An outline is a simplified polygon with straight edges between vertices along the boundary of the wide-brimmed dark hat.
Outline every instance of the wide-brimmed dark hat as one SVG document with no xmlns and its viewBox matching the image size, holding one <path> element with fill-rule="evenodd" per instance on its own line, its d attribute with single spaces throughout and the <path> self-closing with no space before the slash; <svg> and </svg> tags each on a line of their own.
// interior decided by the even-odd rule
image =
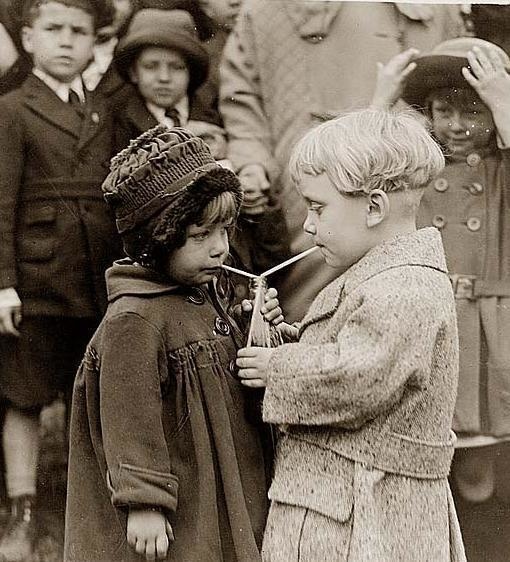
<svg viewBox="0 0 510 562">
<path fill-rule="evenodd" d="M 118 71 L 124 79 L 129 80 L 129 70 L 135 58 L 143 47 L 159 47 L 172 49 L 181 53 L 187 61 L 189 66 L 190 82 L 188 89 L 189 93 L 193 93 L 207 78 L 209 67 L 209 57 L 208 53 L 200 41 L 191 15 L 187 11 L 181 10 L 144 9 L 137 12 L 130 23 L 126 34 L 119 43 L 115 52 L 113 61 Z"/>
<path fill-rule="evenodd" d="M 443 42 L 436 46 L 431 52 L 416 59 L 416 68 L 407 78 L 402 98 L 410 105 L 424 108 L 427 99 L 431 92 L 445 88 L 471 88 L 462 74 L 462 67 L 469 67 L 467 56 L 474 47 L 478 47 L 488 54 L 491 50 L 498 53 L 506 68 L 510 71 L 510 58 L 499 46 L 484 40 L 472 37 L 463 37 Z"/>
</svg>

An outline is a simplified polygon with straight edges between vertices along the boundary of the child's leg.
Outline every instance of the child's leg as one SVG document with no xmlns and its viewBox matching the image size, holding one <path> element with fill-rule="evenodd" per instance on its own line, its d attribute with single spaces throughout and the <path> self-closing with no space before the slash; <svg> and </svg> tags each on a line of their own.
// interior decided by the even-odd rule
<svg viewBox="0 0 510 562">
<path fill-rule="evenodd" d="M 35 502 L 37 474 L 37 464 L 39 449 L 39 409 L 23 411 L 13 406 L 9 406 L 6 413 L 3 435 L 3 446 L 5 461 L 7 494 L 11 503 L 11 516 L 5 533 L 0 542 L 0 559 L 11 562 L 24 560 L 31 555 L 36 534 L 36 528 L 33 510 Z"/>
<path fill-rule="evenodd" d="M 25 495 L 32 496 L 36 494 L 36 476 L 39 447 L 39 411 L 23 411 L 11 406 L 7 410 L 4 423 L 3 442 L 5 461 L 7 494 L 9 498 L 19 497 Z"/>
</svg>

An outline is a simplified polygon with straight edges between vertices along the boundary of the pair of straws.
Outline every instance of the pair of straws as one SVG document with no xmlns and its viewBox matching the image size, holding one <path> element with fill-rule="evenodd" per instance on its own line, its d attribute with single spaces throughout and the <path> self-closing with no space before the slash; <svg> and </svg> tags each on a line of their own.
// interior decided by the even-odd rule
<svg viewBox="0 0 510 562">
<path fill-rule="evenodd" d="M 254 345 L 271 346 L 271 339 L 269 326 L 261 314 L 260 311 L 263 305 L 265 291 L 267 287 L 266 279 L 270 275 L 304 258 L 319 248 L 315 246 L 296 255 L 258 275 L 253 274 L 224 264 L 222 268 L 229 271 L 251 279 L 255 292 L 253 303 L 253 307 L 247 341 L 247 347 Z"/>
</svg>

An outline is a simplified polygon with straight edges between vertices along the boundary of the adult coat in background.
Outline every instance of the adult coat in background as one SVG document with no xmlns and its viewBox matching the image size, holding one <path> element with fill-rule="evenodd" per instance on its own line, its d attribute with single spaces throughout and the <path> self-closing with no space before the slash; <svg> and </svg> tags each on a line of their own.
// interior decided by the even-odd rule
<svg viewBox="0 0 510 562">
<path fill-rule="evenodd" d="M 426 51 L 445 39 L 461 35 L 463 28 L 458 6 L 346 2 L 304 2 L 293 0 L 245 0 L 236 26 L 227 42 L 221 67 L 220 109 L 230 139 L 228 156 L 237 171 L 247 164 L 260 163 L 266 169 L 275 192 L 281 191 L 281 205 L 288 227 L 291 252 L 297 254 L 312 243 L 302 230 L 307 208 L 291 183 L 286 171 L 290 150 L 305 131 L 318 122 L 342 111 L 363 107 L 370 101 L 376 80 L 376 63 L 387 61 L 396 54 L 410 47 Z M 320 256 L 314 254 L 286 271 L 280 292 L 283 307 L 290 321 L 302 318 L 318 291 L 339 273 L 322 264 Z"/>
</svg>

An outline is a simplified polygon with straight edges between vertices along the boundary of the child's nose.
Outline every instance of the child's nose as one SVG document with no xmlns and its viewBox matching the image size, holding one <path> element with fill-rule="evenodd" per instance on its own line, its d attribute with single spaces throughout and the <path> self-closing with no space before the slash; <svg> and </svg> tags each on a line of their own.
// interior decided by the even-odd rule
<svg viewBox="0 0 510 562">
<path fill-rule="evenodd" d="M 449 125 L 452 130 L 457 131 L 463 130 L 466 128 L 464 122 L 460 113 L 456 112 L 452 116 L 450 120 Z"/>
<path fill-rule="evenodd" d="M 317 234 L 316 233 L 316 227 L 312 220 L 310 218 L 310 214 L 308 213 L 304 223 L 303 224 L 303 230 L 307 233 L 313 235 Z"/>
<path fill-rule="evenodd" d="M 60 30 L 59 37 L 60 46 L 71 47 L 72 45 L 72 30 L 66 27 L 64 27 Z"/>
<path fill-rule="evenodd" d="M 171 74 L 171 70 L 167 67 L 164 65 L 162 65 L 159 70 L 159 80 L 163 82 L 167 82 L 170 80 Z"/>
<path fill-rule="evenodd" d="M 228 237 L 225 235 L 219 234 L 213 237 L 211 248 L 210 252 L 212 257 L 218 257 L 228 253 L 229 249 Z"/>
</svg>

